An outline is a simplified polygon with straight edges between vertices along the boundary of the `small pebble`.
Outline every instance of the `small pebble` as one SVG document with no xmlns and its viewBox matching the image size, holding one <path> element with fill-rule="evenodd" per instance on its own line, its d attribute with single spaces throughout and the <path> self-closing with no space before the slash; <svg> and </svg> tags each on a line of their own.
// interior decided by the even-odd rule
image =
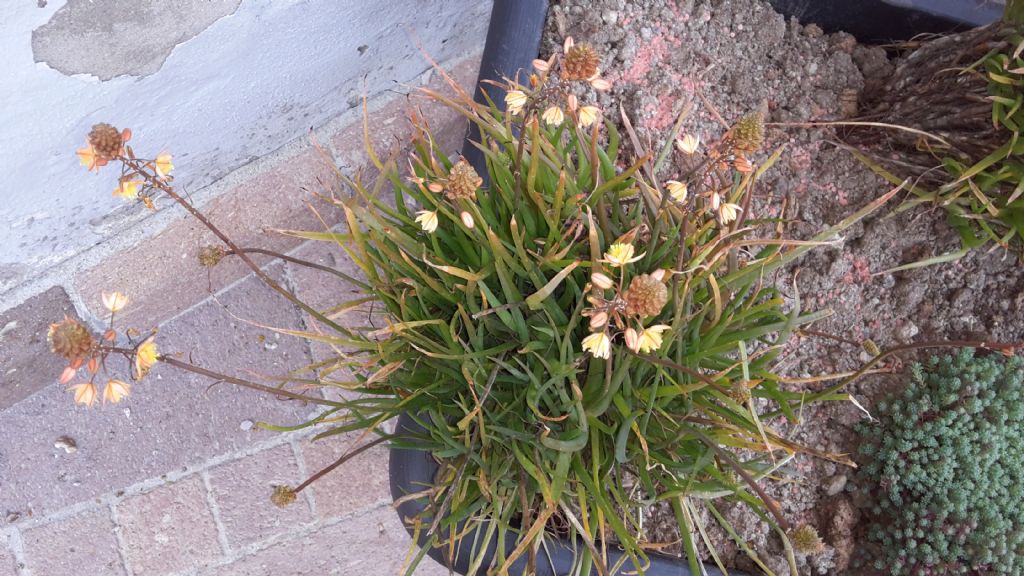
<svg viewBox="0 0 1024 576">
<path fill-rule="evenodd" d="M 834 496 L 843 491 L 847 483 L 847 476 L 842 474 L 833 476 L 827 480 L 825 485 L 826 489 L 826 494 L 829 496 Z"/>
<path fill-rule="evenodd" d="M 248 431 L 253 428 L 254 424 L 251 420 L 243 420 L 240 424 L 240 429 L 244 431 Z"/>
<path fill-rule="evenodd" d="M 914 322 L 907 320 L 896 330 L 896 338 L 903 342 L 909 342 L 919 333 L 920 329 Z"/>
<path fill-rule="evenodd" d="M 54 443 L 54 448 L 63 449 L 67 453 L 73 453 L 77 451 L 77 445 L 74 439 L 68 436 L 60 436 Z"/>
</svg>

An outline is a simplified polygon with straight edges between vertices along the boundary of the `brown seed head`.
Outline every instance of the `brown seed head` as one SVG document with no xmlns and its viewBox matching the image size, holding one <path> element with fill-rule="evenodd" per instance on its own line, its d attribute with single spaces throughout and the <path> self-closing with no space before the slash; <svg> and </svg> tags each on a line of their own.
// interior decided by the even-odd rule
<svg viewBox="0 0 1024 576">
<path fill-rule="evenodd" d="M 82 357 L 87 351 L 91 349 L 94 343 L 93 337 L 86 327 L 76 320 L 66 317 L 62 322 L 51 324 L 47 336 L 48 342 L 52 352 L 71 360 Z"/>
<path fill-rule="evenodd" d="M 295 502 L 297 495 L 295 491 L 291 487 L 284 485 L 273 486 L 274 490 L 271 496 L 271 500 L 273 504 L 280 508 L 284 508 Z"/>
<path fill-rule="evenodd" d="M 742 382 L 737 381 L 733 383 L 727 392 L 729 397 L 736 402 L 740 404 L 745 404 L 751 397 L 750 389 Z"/>
<path fill-rule="evenodd" d="M 461 158 L 452 168 L 449 174 L 448 181 L 448 196 L 453 199 L 475 199 L 476 190 L 482 185 L 482 179 L 468 162 Z"/>
<path fill-rule="evenodd" d="M 763 113 L 758 111 L 750 113 L 742 117 L 732 128 L 732 134 L 733 146 L 737 151 L 746 152 L 754 152 L 758 150 L 762 147 L 764 140 L 764 117 Z"/>
<path fill-rule="evenodd" d="M 793 530 L 789 536 L 795 550 L 801 554 L 810 555 L 820 553 L 824 548 L 824 544 L 820 538 L 815 528 L 809 524 L 805 524 Z"/>
<path fill-rule="evenodd" d="M 668 293 L 666 285 L 649 274 L 643 274 L 633 278 L 628 288 L 623 294 L 623 298 L 626 302 L 625 313 L 629 315 L 636 315 L 642 317 L 654 316 L 660 313 L 668 299 Z"/>
<path fill-rule="evenodd" d="M 93 148 L 97 156 L 103 159 L 110 160 L 120 155 L 123 143 L 122 134 L 118 129 L 107 123 L 100 123 L 93 126 L 88 135 L 88 141 Z"/>
<path fill-rule="evenodd" d="M 569 48 L 565 55 L 562 67 L 562 79 L 570 81 L 586 81 L 597 74 L 600 63 L 600 57 L 594 48 L 590 44 L 583 43 L 576 44 Z"/>
<path fill-rule="evenodd" d="M 198 260 L 201 265 L 208 268 L 215 267 L 222 259 L 226 254 L 225 250 L 220 246 L 208 245 L 200 249 L 198 256 Z"/>
</svg>

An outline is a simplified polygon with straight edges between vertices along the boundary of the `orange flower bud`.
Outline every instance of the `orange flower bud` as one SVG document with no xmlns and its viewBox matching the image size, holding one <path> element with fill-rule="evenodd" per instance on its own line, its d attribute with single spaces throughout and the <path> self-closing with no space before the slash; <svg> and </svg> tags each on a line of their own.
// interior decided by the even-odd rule
<svg viewBox="0 0 1024 576">
<path fill-rule="evenodd" d="M 624 339 L 627 347 L 633 352 L 637 352 L 639 348 L 639 337 L 636 331 L 631 327 L 626 329 L 624 333 Z"/>
<path fill-rule="evenodd" d="M 60 377 L 59 382 L 61 384 L 66 384 L 72 380 L 76 374 L 77 370 L 69 366 L 65 367 Z"/>
</svg>

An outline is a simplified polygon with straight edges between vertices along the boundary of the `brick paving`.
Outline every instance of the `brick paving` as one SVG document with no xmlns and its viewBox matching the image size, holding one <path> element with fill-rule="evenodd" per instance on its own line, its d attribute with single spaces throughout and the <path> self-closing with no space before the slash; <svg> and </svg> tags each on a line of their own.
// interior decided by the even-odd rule
<svg viewBox="0 0 1024 576">
<path fill-rule="evenodd" d="M 0 568 L 0 576 L 269 576 L 336 575 L 385 576 L 398 574 L 411 550 L 410 540 L 389 503 L 386 448 L 379 447 L 366 452 L 305 490 L 294 504 L 281 510 L 268 501 L 274 484 L 295 485 L 348 450 L 360 437 L 349 433 L 311 442 L 312 431 L 278 433 L 260 429 L 258 422 L 286 425 L 302 422 L 316 412 L 312 405 L 270 397 L 158 365 L 124 403 L 87 409 L 73 406 L 70 394 L 56 382 L 62 365 L 45 350 L 45 327 L 69 312 L 98 327 L 101 290 L 121 289 L 132 299 L 121 324 L 145 329 L 156 325 L 162 353 L 179 352 L 194 363 L 244 375 L 281 374 L 325 357 L 330 348 L 275 333 L 270 327 L 309 329 L 313 321 L 228 260 L 209 273 L 194 262 L 195 249 L 211 240 L 191 219 L 184 218 L 132 248 L 78 275 L 70 286 L 55 287 L 0 315 Z M 267 228 L 321 229 L 320 219 L 306 208 L 311 196 L 300 189 L 321 191 L 332 181 L 319 156 L 304 139 L 259 162 L 266 164 L 255 175 L 206 205 L 207 213 L 245 245 L 269 247 L 354 272 L 341 248 L 261 233 Z M 318 307 L 344 300 L 353 288 L 302 267 L 262 258 L 263 269 Z M 410 132 L 401 115 L 417 100 L 401 96 L 371 103 L 378 152 L 403 146 Z M 339 121 L 317 131 L 319 141 L 329 147 L 347 173 L 364 165 L 359 113 L 347 124 Z M 421 106 L 442 146 L 454 151 L 465 133 L 465 121 L 431 106 Z M 472 84 L 479 58 L 476 54 L 451 68 L 464 87 Z M 415 574 L 439 576 L 448 572 L 427 558 Z M 337 222 L 337 213 L 325 208 L 319 214 L 329 222 Z M 366 324 L 367 318 L 345 318 L 345 324 Z M 435 88 L 441 79 L 434 73 L 429 81 Z"/>
</svg>

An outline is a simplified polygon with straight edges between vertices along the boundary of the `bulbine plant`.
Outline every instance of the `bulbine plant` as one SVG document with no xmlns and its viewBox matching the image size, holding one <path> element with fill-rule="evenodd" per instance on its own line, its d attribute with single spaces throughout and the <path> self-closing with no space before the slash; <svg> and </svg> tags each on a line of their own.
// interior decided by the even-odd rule
<svg viewBox="0 0 1024 576">
<path fill-rule="evenodd" d="M 430 451 L 442 466 L 435 485 L 407 497 L 428 499 L 430 517 L 409 519 L 431 544 L 452 553 L 456 542 L 473 542 L 472 573 L 505 573 L 519 557 L 535 568 L 556 525 L 577 545 L 576 569 L 614 574 L 606 553 L 613 541 L 625 551 L 623 561 L 642 574 L 654 544 L 644 539 L 643 508 L 667 501 L 675 514 L 691 570 L 699 574 L 698 537 L 713 550 L 697 509 L 703 505 L 750 556 L 761 562 L 715 507 L 720 498 L 747 504 L 781 535 L 796 574 L 789 533 L 807 550 L 820 547 L 812 527 L 793 526 L 758 484 L 801 452 L 852 466 L 844 455 L 820 452 L 789 440 L 770 425 L 776 417 L 796 422 L 807 395 L 790 389 L 773 364 L 790 334 L 829 313 L 802 310 L 798 296 L 787 301 L 765 278 L 884 204 L 895 190 L 808 240 L 786 240 L 782 221 L 758 215 L 767 199 L 754 198 L 757 181 L 781 155 L 778 149 L 758 164 L 764 144 L 764 118 L 756 112 L 739 119 L 709 144 L 681 131 L 687 113 L 681 115 L 667 146 L 656 155 L 645 150 L 623 116 L 633 155 L 624 153 L 620 133 L 585 96 L 610 86 L 599 71 L 600 56 L 588 45 L 567 40 L 563 52 L 537 62 L 524 82 L 505 81 L 505 111 L 494 103 L 480 104 L 450 80 L 451 93 L 423 89 L 422 94 L 455 110 L 478 128 L 485 164 L 476 167 L 439 149 L 427 123 L 415 117 L 411 154 L 382 158 L 368 145 L 368 155 L 380 174 L 373 184 L 338 173 L 350 193 L 323 197 L 344 213 L 344 230 L 284 232 L 337 244 L 363 272 L 359 279 L 343 275 L 362 295 L 323 311 L 311 308 L 268 277 L 208 219 L 175 192 L 162 159 L 140 160 L 112 128 L 106 140 L 92 137 L 81 155 L 89 167 L 121 163 L 120 195 L 146 202 L 162 194 L 176 201 L 216 233 L 224 245 L 205 248 L 199 257 L 209 266 L 226 257 L 240 257 L 269 285 L 313 316 L 316 329 L 279 331 L 331 345 L 338 354 L 269 385 L 240 379 L 159 354 L 155 360 L 253 388 L 324 406 L 316 418 L 286 428 L 319 427 L 319 437 L 360 430 L 362 443 L 341 460 L 384 441 Z M 426 429 L 420 438 L 389 435 L 383 423 L 407 413 Z M 300 393 L 311 384 L 343 388 L 360 393 L 351 399 L 330 401 Z M 375 327 L 340 321 L 348 313 L 366 319 L 370 307 L 383 318 Z M 309 483 L 276 491 L 274 501 L 285 505 Z M 494 566 L 484 566 L 481 551 L 498 542 Z M 849 397 L 833 388 L 815 399 L 841 401 Z M 407 563 L 411 574 L 426 552 L 424 548 Z M 138 362 L 139 346 L 117 349 Z M 514 548 L 503 546 L 508 533 L 516 535 Z"/>
</svg>

